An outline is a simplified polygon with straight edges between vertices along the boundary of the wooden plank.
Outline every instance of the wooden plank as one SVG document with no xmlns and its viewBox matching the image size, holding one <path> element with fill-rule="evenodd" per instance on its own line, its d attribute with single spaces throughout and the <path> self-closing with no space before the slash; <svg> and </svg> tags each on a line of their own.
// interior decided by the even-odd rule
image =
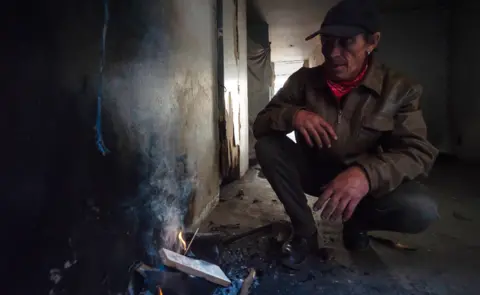
<svg viewBox="0 0 480 295">
<path fill-rule="evenodd" d="M 171 267 L 190 275 L 203 278 L 209 281 L 225 287 L 229 286 L 232 282 L 230 280 L 220 268 L 220 267 L 214 264 L 201 260 L 191 258 L 177 253 L 164 248 L 162 248 L 159 252 L 163 263 L 167 266 Z"/>
</svg>

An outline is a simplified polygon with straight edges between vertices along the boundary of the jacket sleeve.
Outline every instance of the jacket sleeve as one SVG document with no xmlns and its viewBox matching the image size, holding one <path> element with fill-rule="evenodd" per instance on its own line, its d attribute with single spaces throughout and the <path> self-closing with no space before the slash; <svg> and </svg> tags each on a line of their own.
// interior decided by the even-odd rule
<svg viewBox="0 0 480 295">
<path fill-rule="evenodd" d="M 382 147 L 383 151 L 376 154 L 371 154 L 357 161 L 357 164 L 361 166 L 366 173 L 370 183 L 370 193 L 374 196 L 382 196 L 392 191 L 406 180 L 412 180 L 419 176 L 426 176 L 429 172 L 438 154 L 438 150 L 431 144 L 427 141 L 427 128 L 419 105 L 422 88 L 420 85 L 411 88 L 402 99 L 400 107 L 395 116 L 394 126 L 393 131 L 382 140 Z"/>
<path fill-rule="evenodd" d="M 278 132 L 285 133 L 289 133 L 293 131 L 293 119 L 295 115 L 299 110 L 304 109 L 305 104 L 304 99 L 304 79 L 303 79 L 305 68 L 302 68 L 289 77 L 282 88 L 277 92 L 263 110 L 260 111 L 255 120 L 253 126 L 253 134 L 257 139 L 263 136 Z"/>
</svg>

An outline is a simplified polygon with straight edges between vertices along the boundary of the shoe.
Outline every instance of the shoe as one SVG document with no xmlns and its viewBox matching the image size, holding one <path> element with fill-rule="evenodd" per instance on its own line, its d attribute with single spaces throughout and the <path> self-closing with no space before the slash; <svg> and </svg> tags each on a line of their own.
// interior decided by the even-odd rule
<svg viewBox="0 0 480 295">
<path fill-rule="evenodd" d="M 318 239 L 316 231 L 312 236 L 308 238 L 296 236 L 295 235 L 288 241 L 284 244 L 283 249 L 284 258 L 282 260 L 282 264 L 287 267 L 296 270 L 300 269 L 302 267 L 309 256 L 314 253 L 318 250 Z"/>
<path fill-rule="evenodd" d="M 343 239 L 344 247 L 349 251 L 362 251 L 368 249 L 370 245 L 370 240 L 367 231 L 363 231 L 359 230 L 353 226 L 346 224 L 343 229 Z"/>
</svg>

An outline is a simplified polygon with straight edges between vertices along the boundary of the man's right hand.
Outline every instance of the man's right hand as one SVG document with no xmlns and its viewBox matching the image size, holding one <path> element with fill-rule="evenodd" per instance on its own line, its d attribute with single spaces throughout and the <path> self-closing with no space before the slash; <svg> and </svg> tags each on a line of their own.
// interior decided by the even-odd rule
<svg viewBox="0 0 480 295">
<path fill-rule="evenodd" d="M 299 110 L 296 114 L 294 118 L 293 123 L 294 128 L 300 132 L 304 137 L 307 142 L 312 148 L 315 142 L 320 149 L 324 146 L 331 147 L 331 143 L 333 140 L 337 140 L 337 136 L 332 126 L 321 117 L 315 113 L 304 110 Z"/>
</svg>

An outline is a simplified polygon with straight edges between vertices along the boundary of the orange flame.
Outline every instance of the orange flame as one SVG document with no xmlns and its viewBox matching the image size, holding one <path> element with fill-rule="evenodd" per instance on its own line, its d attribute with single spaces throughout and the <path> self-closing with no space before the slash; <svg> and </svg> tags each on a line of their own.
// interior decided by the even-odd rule
<svg viewBox="0 0 480 295">
<path fill-rule="evenodd" d="M 182 245 L 183 250 L 185 251 L 187 247 L 187 244 L 183 237 L 183 233 L 180 231 L 178 235 L 178 238 Z"/>
<path fill-rule="evenodd" d="M 162 289 L 160 288 L 159 287 L 159 291 L 158 295 L 163 295 Z"/>
</svg>

